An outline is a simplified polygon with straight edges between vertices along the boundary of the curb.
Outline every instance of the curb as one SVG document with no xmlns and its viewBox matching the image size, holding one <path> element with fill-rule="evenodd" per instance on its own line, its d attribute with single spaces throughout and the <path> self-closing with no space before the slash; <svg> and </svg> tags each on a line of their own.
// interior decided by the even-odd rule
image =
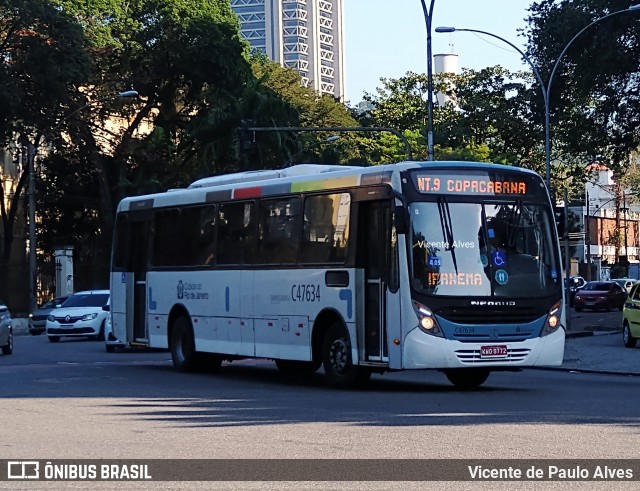
<svg viewBox="0 0 640 491">
<path fill-rule="evenodd" d="M 565 367 L 561 366 L 559 367 L 533 367 L 534 369 L 539 370 L 559 371 L 579 373 L 590 374 L 614 375 L 625 376 L 640 376 L 640 372 L 630 372 L 610 370 L 606 370 L 586 369 L 571 367 Z"/>
</svg>

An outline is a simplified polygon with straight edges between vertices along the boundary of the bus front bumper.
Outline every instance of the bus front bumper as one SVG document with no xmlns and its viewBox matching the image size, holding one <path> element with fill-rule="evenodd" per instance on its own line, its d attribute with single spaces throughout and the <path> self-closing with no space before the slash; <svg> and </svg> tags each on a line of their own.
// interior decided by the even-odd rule
<svg viewBox="0 0 640 491">
<path fill-rule="evenodd" d="M 563 361 L 565 338 L 565 332 L 563 328 L 559 328 L 555 332 L 543 337 L 538 337 L 518 342 L 492 342 L 470 343 L 436 337 L 427 334 L 415 327 L 405 338 L 403 352 L 403 369 L 439 369 L 452 368 L 507 367 L 520 368 L 529 367 L 560 366 Z"/>
</svg>

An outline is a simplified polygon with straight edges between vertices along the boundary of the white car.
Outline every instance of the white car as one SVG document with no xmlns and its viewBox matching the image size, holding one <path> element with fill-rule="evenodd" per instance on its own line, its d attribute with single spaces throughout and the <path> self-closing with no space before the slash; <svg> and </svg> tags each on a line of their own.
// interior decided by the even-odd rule
<svg viewBox="0 0 640 491">
<path fill-rule="evenodd" d="M 626 289 L 627 293 L 629 294 L 634 284 L 638 282 L 638 280 L 625 278 L 620 278 L 616 279 L 611 280 L 617 282 L 621 286 Z"/>
<path fill-rule="evenodd" d="M 70 296 L 65 302 L 64 306 L 56 309 L 48 316 L 45 327 L 49 342 L 58 342 L 62 336 L 69 337 L 90 337 L 94 339 L 103 339 L 105 334 L 106 322 L 109 312 L 102 308 L 109 304 L 110 290 L 91 290 L 78 292 Z"/>
</svg>

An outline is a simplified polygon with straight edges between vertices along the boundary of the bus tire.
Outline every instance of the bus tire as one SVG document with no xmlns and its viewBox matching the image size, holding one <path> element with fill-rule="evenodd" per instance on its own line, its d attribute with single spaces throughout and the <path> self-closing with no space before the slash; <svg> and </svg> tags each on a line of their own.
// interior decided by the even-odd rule
<svg viewBox="0 0 640 491">
<path fill-rule="evenodd" d="M 195 345 L 194 336 L 191 324 L 187 316 L 180 316 L 174 322 L 170 340 L 170 350 L 174 367 L 180 371 L 189 372 L 212 372 L 216 371 L 221 367 L 222 361 L 222 357 L 216 354 L 204 353 L 200 353 L 195 350 Z"/>
<path fill-rule="evenodd" d="M 172 360 L 174 367 L 180 371 L 188 372 L 197 370 L 197 359 L 193 331 L 189 319 L 185 316 L 180 316 L 174 321 L 170 339 L 170 349 Z"/>
<path fill-rule="evenodd" d="M 482 385 L 487 379 L 490 373 L 490 370 L 478 368 L 472 369 L 464 369 L 457 369 L 445 370 L 444 372 L 448 380 L 455 386 L 461 389 L 475 389 Z"/>
<path fill-rule="evenodd" d="M 371 371 L 357 366 L 353 365 L 351 353 L 351 343 L 347 332 L 341 325 L 336 323 L 329 328 L 324 339 L 322 356 L 325 375 L 330 385 L 335 387 L 346 388 L 361 386 L 367 383 L 371 375 Z"/>
</svg>

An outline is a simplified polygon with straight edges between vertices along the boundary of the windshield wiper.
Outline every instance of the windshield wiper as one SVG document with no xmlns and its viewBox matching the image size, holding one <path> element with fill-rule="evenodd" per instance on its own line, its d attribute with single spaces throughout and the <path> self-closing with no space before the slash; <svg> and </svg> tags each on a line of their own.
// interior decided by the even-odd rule
<svg viewBox="0 0 640 491">
<path fill-rule="evenodd" d="M 450 213 L 449 205 L 445 198 L 441 197 L 438 201 L 438 205 L 441 227 L 444 238 L 447 244 L 445 250 L 451 252 L 452 259 L 456 274 L 458 273 L 457 262 L 455 251 L 455 243 L 453 235 L 451 214 Z"/>
</svg>

